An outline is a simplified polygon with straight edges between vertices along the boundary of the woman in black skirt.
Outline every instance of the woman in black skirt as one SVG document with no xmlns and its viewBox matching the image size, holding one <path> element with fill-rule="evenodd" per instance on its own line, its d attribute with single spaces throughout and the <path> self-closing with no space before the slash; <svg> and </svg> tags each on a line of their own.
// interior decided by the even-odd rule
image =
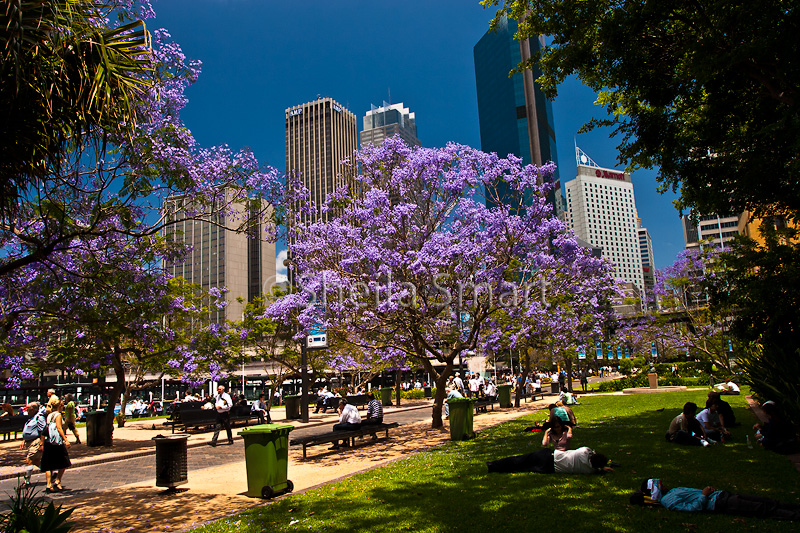
<svg viewBox="0 0 800 533">
<path fill-rule="evenodd" d="M 45 471 L 47 484 L 45 492 L 58 492 L 63 490 L 61 483 L 62 478 L 66 469 L 71 466 L 68 451 L 70 445 L 64 430 L 65 424 L 62 417 L 63 401 L 60 401 L 53 406 L 53 410 L 47 416 L 47 425 L 42 435 L 43 447 L 43 451 L 40 470 Z M 50 438 L 50 431 L 51 423 L 54 423 L 58 436 L 60 436 L 61 443 L 56 442 L 59 440 L 54 434 L 54 438 Z M 57 472 L 55 480 L 52 479 L 52 472 Z"/>
</svg>

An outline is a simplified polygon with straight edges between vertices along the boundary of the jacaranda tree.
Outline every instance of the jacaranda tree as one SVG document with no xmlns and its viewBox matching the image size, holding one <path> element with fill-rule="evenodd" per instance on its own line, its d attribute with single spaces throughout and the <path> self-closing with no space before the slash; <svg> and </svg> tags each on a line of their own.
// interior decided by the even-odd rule
<svg viewBox="0 0 800 533">
<path fill-rule="evenodd" d="M 162 261 L 177 259 L 183 246 L 180 239 L 164 239 L 181 220 L 194 219 L 220 224 L 230 231 L 246 231 L 251 221 L 276 221 L 281 215 L 283 183 L 275 169 L 262 169 L 250 152 L 234 152 L 226 146 L 201 148 L 179 116 L 187 101 L 184 90 L 196 80 L 200 70 L 199 62 L 188 61 L 164 29 L 143 38 L 148 45 L 136 53 L 137 69 L 126 74 L 137 91 L 136 98 L 126 103 L 137 120 L 123 128 L 101 123 L 92 126 L 92 143 L 68 142 L 57 167 L 52 165 L 20 194 L 12 217 L 0 224 L 0 301 L 0 339 L 4 345 L 0 368 L 10 370 L 8 384 L 17 385 L 44 359 L 50 367 L 85 371 L 98 361 L 90 357 L 65 359 L 59 361 L 51 343 L 40 344 L 31 338 L 32 327 L 51 314 L 54 297 L 65 298 L 71 293 L 63 285 L 79 281 L 96 292 L 96 299 L 112 298 L 120 316 L 128 316 L 137 309 L 158 307 L 168 295 L 159 290 L 170 285 Z M 142 24 L 129 25 L 134 17 L 150 18 L 154 15 L 148 0 L 115 0 L 103 3 L 94 3 L 83 21 L 107 32 L 140 31 Z M 171 360 L 173 371 L 193 380 L 203 370 L 216 375 L 217 370 L 208 360 L 195 358 L 191 345 L 176 346 Z M 268 231 L 254 238 L 274 238 L 276 224 L 267 224 Z M 64 305 L 87 306 L 77 299 Z M 21 2 L 24 9 L 41 2 Z M 144 291 L 143 278 L 151 285 Z M 148 328 L 149 316 L 140 327 Z M 204 287 L 207 291 L 222 288 Z"/>
<path fill-rule="evenodd" d="M 320 210 L 327 213 L 329 220 L 303 224 L 297 219 L 290 232 L 289 251 L 301 290 L 279 300 L 267 310 L 271 316 L 287 320 L 296 315 L 306 333 L 315 321 L 325 325 L 336 337 L 359 347 L 377 361 L 392 360 L 391 367 L 404 359 L 425 369 L 437 385 L 432 427 L 441 427 L 446 382 L 460 354 L 479 348 L 486 328 L 504 311 L 518 307 L 517 313 L 538 309 L 547 273 L 568 269 L 586 257 L 546 201 L 554 166 L 522 166 L 517 158 L 505 159 L 454 143 L 439 149 L 411 148 L 398 139 L 389 139 L 381 147 L 366 147 L 354 154 L 351 163 L 356 176 L 350 185 L 331 194 Z M 498 181 L 505 182 L 509 197 L 497 197 Z"/>
</svg>

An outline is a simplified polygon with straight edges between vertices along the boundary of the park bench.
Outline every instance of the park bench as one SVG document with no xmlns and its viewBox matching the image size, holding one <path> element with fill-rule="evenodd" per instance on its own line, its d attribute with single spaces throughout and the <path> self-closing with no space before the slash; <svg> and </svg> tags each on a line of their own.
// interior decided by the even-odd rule
<svg viewBox="0 0 800 533">
<path fill-rule="evenodd" d="M 368 396 L 364 394 L 359 395 L 350 395 L 346 397 L 348 403 L 362 409 L 366 407 L 370 400 Z M 333 396 L 326 399 L 324 403 L 324 410 L 330 409 L 337 410 L 341 396 Z"/>
<path fill-rule="evenodd" d="M 199 429 L 204 427 L 215 426 L 217 413 L 215 409 L 205 409 L 193 407 L 182 407 L 173 411 L 172 419 L 163 423 L 172 426 L 172 433 L 174 433 L 176 427 L 182 427 L 184 432 L 188 432 L 190 428 Z M 251 419 L 258 420 L 257 413 L 252 413 L 249 406 L 234 406 L 231 410 L 230 420 L 231 426 L 235 425 L 239 422 L 244 422 L 244 425 L 249 425 Z"/>
<path fill-rule="evenodd" d="M 475 412 L 476 414 L 481 412 L 486 413 L 489 406 L 493 411 L 493 405 L 497 399 L 494 397 L 484 397 L 478 399 L 474 402 Z"/>
<path fill-rule="evenodd" d="M 4 440 L 8 440 L 12 439 L 12 433 L 15 440 L 18 436 L 23 430 L 24 426 L 28 419 L 27 415 L 15 415 L 13 416 L 0 418 L 0 435 L 2 435 Z"/>
<path fill-rule="evenodd" d="M 376 439 L 379 432 L 384 432 L 387 439 L 389 430 L 400 426 L 397 422 L 386 423 L 364 426 L 358 430 L 346 431 L 331 431 L 326 433 L 296 438 L 290 441 L 290 445 L 302 445 L 303 449 L 303 459 L 307 458 L 307 447 L 317 445 L 330 443 L 342 440 L 346 441 L 351 445 L 355 445 L 355 438 L 371 435 Z"/>
</svg>

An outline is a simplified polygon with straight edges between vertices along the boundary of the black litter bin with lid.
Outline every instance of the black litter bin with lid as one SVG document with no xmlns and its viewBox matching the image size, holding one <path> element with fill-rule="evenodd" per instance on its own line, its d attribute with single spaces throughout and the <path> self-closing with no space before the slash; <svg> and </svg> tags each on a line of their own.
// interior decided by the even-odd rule
<svg viewBox="0 0 800 533">
<path fill-rule="evenodd" d="M 167 436 L 159 435 L 153 438 L 156 445 L 156 486 L 172 488 L 188 483 L 188 465 L 187 448 L 188 434 L 174 434 Z"/>
<path fill-rule="evenodd" d="M 290 395 L 284 397 L 285 411 L 286 415 L 286 419 L 301 419 L 301 401 L 302 397 L 298 395 Z"/>
<path fill-rule="evenodd" d="M 424 398 L 431 398 L 432 396 L 432 388 L 430 387 L 425 387 L 423 388 Z"/>
<path fill-rule="evenodd" d="M 106 444 L 105 433 L 103 425 L 104 418 L 107 413 L 103 410 L 99 410 L 95 411 L 91 411 L 86 414 L 86 430 L 87 434 L 86 443 L 88 447 L 105 446 Z"/>
</svg>

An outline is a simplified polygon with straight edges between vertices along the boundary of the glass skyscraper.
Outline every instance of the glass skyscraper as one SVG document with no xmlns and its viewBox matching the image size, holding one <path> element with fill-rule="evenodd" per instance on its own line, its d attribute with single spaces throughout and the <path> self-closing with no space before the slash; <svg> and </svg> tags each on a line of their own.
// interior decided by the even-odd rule
<svg viewBox="0 0 800 533">
<path fill-rule="evenodd" d="M 363 129 L 360 137 L 361 145 L 381 145 L 385 139 L 398 135 L 410 146 L 421 146 L 417 133 L 414 113 L 400 103 L 396 104 L 390 104 L 384 101 L 381 107 L 373 105 L 363 118 Z"/>
<path fill-rule="evenodd" d="M 503 18 L 499 22 L 495 31 L 489 30 L 474 47 L 474 59 L 480 128 L 481 149 L 486 152 L 495 152 L 502 157 L 513 154 L 521 158 L 524 164 L 542 164 L 551 161 L 557 163 L 557 156 L 552 105 L 534 81 L 540 74 L 538 69 L 526 71 L 509 76 L 511 70 L 540 49 L 541 43 L 536 40 L 517 41 L 513 38 L 517 28 L 516 21 Z M 553 197 L 554 206 L 556 194 L 560 196 L 560 184 L 557 169 L 554 179 L 558 186 Z M 504 192 L 498 188 L 498 192 L 501 196 Z"/>
</svg>

